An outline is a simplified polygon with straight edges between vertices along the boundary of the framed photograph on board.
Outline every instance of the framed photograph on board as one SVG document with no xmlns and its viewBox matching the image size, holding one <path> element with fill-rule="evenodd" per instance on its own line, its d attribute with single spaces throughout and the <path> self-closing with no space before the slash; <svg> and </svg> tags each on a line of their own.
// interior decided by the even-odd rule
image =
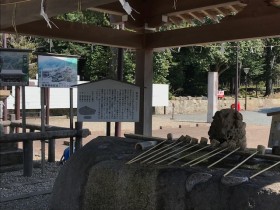
<svg viewBox="0 0 280 210">
<path fill-rule="evenodd" d="M 29 82 L 29 53 L 32 51 L 30 50 L 17 49 L 1 48 L 0 51 L 0 86 L 28 86 Z"/>
<path fill-rule="evenodd" d="M 40 55 L 39 53 L 38 58 L 38 86 L 41 87 L 64 88 L 69 88 L 72 86 L 77 84 L 77 75 L 78 61 L 78 57 L 76 56 L 65 56 L 48 54 Z"/>
</svg>

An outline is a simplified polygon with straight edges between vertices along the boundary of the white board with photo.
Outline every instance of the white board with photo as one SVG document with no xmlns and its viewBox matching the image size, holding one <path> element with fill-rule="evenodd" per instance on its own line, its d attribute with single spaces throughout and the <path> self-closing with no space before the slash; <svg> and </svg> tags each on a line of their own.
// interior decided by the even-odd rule
<svg viewBox="0 0 280 210">
<path fill-rule="evenodd" d="M 40 87 L 65 88 L 69 88 L 72 86 L 77 84 L 77 76 L 78 58 L 76 57 L 52 56 L 54 55 L 38 55 L 38 80 L 39 78 L 38 85 Z"/>
</svg>

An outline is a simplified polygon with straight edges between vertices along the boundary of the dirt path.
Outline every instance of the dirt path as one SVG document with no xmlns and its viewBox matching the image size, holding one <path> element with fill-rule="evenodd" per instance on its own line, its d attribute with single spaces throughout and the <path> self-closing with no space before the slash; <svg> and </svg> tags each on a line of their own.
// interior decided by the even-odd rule
<svg viewBox="0 0 280 210">
<path fill-rule="evenodd" d="M 200 139 L 202 137 L 208 137 L 208 131 L 211 124 L 208 123 L 183 122 L 172 120 L 164 116 L 159 115 L 155 115 L 153 118 L 153 136 L 160 137 L 166 137 L 167 133 L 172 133 L 174 138 L 178 138 L 182 135 L 189 135 L 196 138 Z M 265 126 L 257 125 L 247 125 L 246 130 L 247 140 L 247 144 L 249 148 L 256 148 L 259 144 L 267 146 L 269 135 L 270 130 L 270 126 L 264 125 Z M 93 123 L 84 123 L 83 127 L 90 129 L 92 134 L 83 140 L 83 144 L 85 144 L 98 136 L 102 136 L 106 135 L 106 123 L 99 123 L 95 122 Z M 64 141 L 69 142 L 69 139 L 58 139 L 56 142 L 56 160 L 60 160 L 64 150 L 68 146 L 64 144 Z M 66 127 L 69 127 L 69 120 L 65 117 L 50 117 L 50 125 Z M 39 140 L 34 143 L 34 160 L 41 160 L 41 144 Z M 124 133 L 134 133 L 134 123 L 122 123 L 122 137 Z M 35 119 L 27 119 L 27 123 L 33 123 L 40 124 L 40 119 L 39 118 Z M 114 136 L 114 123 L 112 123 L 111 128 L 111 135 Z M 46 145 L 46 156 L 48 153 L 47 149 L 48 145 Z M 19 146 L 22 147 L 21 143 Z"/>
</svg>

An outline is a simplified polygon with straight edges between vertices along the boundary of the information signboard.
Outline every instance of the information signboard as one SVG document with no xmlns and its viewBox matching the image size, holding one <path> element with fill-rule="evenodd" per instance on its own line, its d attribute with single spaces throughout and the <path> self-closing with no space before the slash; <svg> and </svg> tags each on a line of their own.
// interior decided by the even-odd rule
<svg viewBox="0 0 280 210">
<path fill-rule="evenodd" d="M 48 54 L 46 55 L 38 55 L 38 80 L 39 78 L 38 85 L 39 87 L 43 87 L 64 88 L 69 88 L 72 86 L 77 84 L 77 68 L 78 58 L 76 57 L 69 57 L 57 55 Z"/>
<path fill-rule="evenodd" d="M 109 79 L 83 84 L 78 86 L 78 104 L 77 113 L 78 121 L 95 122 L 139 122 L 139 112 L 140 92 L 140 88 L 132 84 L 125 83 Z"/>
<path fill-rule="evenodd" d="M 0 86 L 27 86 L 29 81 L 28 69 L 29 65 L 29 54 L 32 50 L 12 49 L 8 49 L 4 48 L 6 49 L 0 49 Z"/>
</svg>

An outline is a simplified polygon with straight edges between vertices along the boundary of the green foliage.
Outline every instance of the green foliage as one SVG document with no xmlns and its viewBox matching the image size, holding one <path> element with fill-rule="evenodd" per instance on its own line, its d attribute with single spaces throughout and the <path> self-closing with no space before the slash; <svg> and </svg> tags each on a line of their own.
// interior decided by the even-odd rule
<svg viewBox="0 0 280 210">
<path fill-rule="evenodd" d="M 265 67 L 264 66 L 265 70 L 264 76 L 266 84 L 266 89 L 265 96 L 268 96 L 272 94 L 273 92 L 273 80 L 279 76 L 277 69 L 277 67 L 280 62 L 280 39 L 278 38 L 274 38 L 272 39 L 265 39 L 264 42 L 267 47 L 265 47 L 264 54 L 265 63 L 264 61 Z"/>
<path fill-rule="evenodd" d="M 125 53 L 124 51 L 124 74 L 123 76 L 125 81 L 132 83 L 135 83 L 135 72 L 136 68 L 135 57 L 135 53 L 130 51 L 126 51 Z"/>
<path fill-rule="evenodd" d="M 168 82 L 167 78 L 169 70 L 172 60 L 172 56 L 170 50 L 166 50 L 162 52 L 156 52 L 154 53 L 153 62 L 153 74 L 154 72 L 153 79 L 153 83 L 163 84 L 167 84 Z"/>
<path fill-rule="evenodd" d="M 57 19 L 66 20 L 66 21 L 83 23 L 86 24 L 93 24 L 97 26 L 108 27 L 110 26 L 110 21 L 108 15 L 104 13 L 101 13 L 88 10 L 84 10 L 86 11 L 68 13 L 57 17 Z"/>
<path fill-rule="evenodd" d="M 168 78 L 171 87 L 171 91 L 176 95 L 178 94 L 183 95 L 207 95 L 207 60 L 201 55 L 204 54 L 206 49 L 202 47 L 189 47 L 187 48 L 185 47 L 180 49 L 180 51 L 172 51 L 173 58 L 173 62 L 171 66 Z"/>
<path fill-rule="evenodd" d="M 108 47 L 90 44 L 86 44 L 63 41 L 56 40 L 58 41 L 53 41 L 54 46 L 52 52 L 56 53 L 65 54 L 77 55 L 81 56 L 86 59 L 85 67 L 82 71 L 83 76 L 91 81 L 106 78 L 113 78 L 112 71 L 114 67 L 112 61 L 114 52 Z M 56 18 L 72 22 L 80 22 L 86 24 L 93 24 L 99 26 L 106 27 L 110 27 L 109 17 L 102 13 L 95 12 L 88 10 L 85 11 L 68 13 Z"/>
<path fill-rule="evenodd" d="M 90 51 L 85 55 L 87 59 L 86 64 L 85 71 L 86 77 L 90 78 L 91 81 L 97 81 L 95 80 L 111 77 L 109 74 L 111 66 L 110 67 L 112 55 L 109 47 L 98 46 L 94 46 L 92 52 Z"/>
</svg>

